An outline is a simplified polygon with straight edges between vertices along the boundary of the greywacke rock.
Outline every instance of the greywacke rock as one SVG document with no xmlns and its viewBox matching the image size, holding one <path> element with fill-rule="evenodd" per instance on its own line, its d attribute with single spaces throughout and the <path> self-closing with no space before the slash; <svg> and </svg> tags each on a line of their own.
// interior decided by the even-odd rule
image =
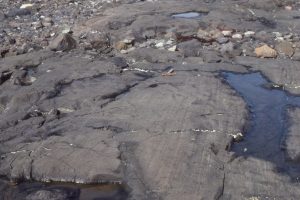
<svg viewBox="0 0 300 200">
<path fill-rule="evenodd" d="M 244 157 L 235 155 L 231 150 L 233 134 L 241 133 L 246 137 L 248 124 L 252 122 L 246 104 L 236 91 L 229 87 L 220 75 L 221 70 L 242 73 L 259 71 L 274 84 L 281 86 L 292 94 L 300 94 L 299 62 L 291 59 L 261 59 L 250 57 L 252 51 L 263 43 L 274 46 L 275 42 L 273 32 L 299 32 L 300 22 L 295 11 L 300 8 L 296 1 L 263 1 L 259 0 L 241 1 L 224 0 L 186 1 L 181 0 L 149 1 L 128 0 L 110 3 L 106 1 L 54 1 L 41 0 L 35 3 L 39 11 L 34 10 L 28 15 L 5 17 L 0 22 L 0 46 L 1 52 L 0 71 L 0 199 L 20 199 L 55 196 L 68 200 L 73 190 L 69 193 L 37 189 L 34 181 L 65 181 L 81 183 L 123 183 L 128 187 L 129 199 L 150 200 L 161 199 L 165 200 L 216 199 L 245 200 L 262 199 L 300 199 L 299 183 L 293 181 L 272 162 L 253 156 Z M 234 44 L 221 52 L 222 45 L 208 37 L 206 41 L 196 37 L 200 29 L 220 33 L 223 29 L 241 33 L 250 30 L 256 32 L 255 36 L 238 40 L 228 39 Z M 128 36 L 133 37 L 133 50 L 124 55 L 116 50 L 114 45 Z M 191 11 L 208 14 L 194 19 L 173 18 L 172 15 Z M 21 5 L 15 1 L 3 0 L 0 5 L 5 14 Z M 174 52 L 154 47 L 157 41 L 169 42 L 179 50 Z M 42 21 L 41 16 L 50 17 L 52 25 L 35 28 L 31 23 Z M 297 114 L 290 114 L 291 127 L 289 132 L 291 139 L 296 128 Z M 31 193 L 22 193 L 23 184 L 12 187 L 9 182 L 22 183 L 33 180 L 26 184 Z M 73 34 L 62 34 L 55 38 L 63 27 L 72 27 Z M 174 76 L 161 76 L 169 67 L 175 70 Z M 291 152 L 297 149 L 289 138 L 286 142 Z M 287 2 L 293 6 L 293 11 L 283 10 Z M 240 56 L 243 49 L 247 49 L 246 56 Z M 22 51 L 23 43 L 29 47 Z M 12 188 L 20 191 L 14 194 Z M 293 37 L 293 44 L 297 37 Z"/>
</svg>

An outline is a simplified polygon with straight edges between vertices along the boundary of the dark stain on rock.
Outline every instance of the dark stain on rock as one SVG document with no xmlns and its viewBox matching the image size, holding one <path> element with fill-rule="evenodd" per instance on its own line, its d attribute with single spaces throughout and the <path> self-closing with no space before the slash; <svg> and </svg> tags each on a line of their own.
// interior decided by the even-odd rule
<svg viewBox="0 0 300 200">
<path fill-rule="evenodd" d="M 3 71 L 0 75 L 0 85 L 4 83 L 5 81 L 9 80 L 13 73 L 13 72 L 9 70 L 7 70 Z"/>
<path fill-rule="evenodd" d="M 267 19 L 268 18 L 262 17 L 258 17 L 257 20 L 263 25 L 269 28 L 273 28 L 272 29 L 276 28 L 277 24 L 275 21 Z"/>
</svg>

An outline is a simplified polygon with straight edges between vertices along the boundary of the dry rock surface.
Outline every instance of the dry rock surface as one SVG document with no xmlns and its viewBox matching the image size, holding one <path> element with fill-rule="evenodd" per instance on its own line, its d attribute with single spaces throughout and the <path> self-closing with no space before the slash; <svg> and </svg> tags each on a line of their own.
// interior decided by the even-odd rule
<svg viewBox="0 0 300 200">
<path fill-rule="evenodd" d="M 227 82 L 222 72 L 241 74 L 260 72 L 268 81 L 263 90 L 280 90 L 286 94 L 285 98 L 293 98 L 300 94 L 300 5 L 298 1 L 251 0 L 247 1 L 226 0 L 222 1 L 208 0 L 195 1 L 189 0 L 111 0 L 56 0 L 52 1 L 38 0 L 18 1 L 1 0 L 0 9 L 0 200 L 15 199 L 41 199 L 45 200 L 84 199 L 180 200 L 201 199 L 231 200 L 300 199 L 298 171 L 291 176 L 278 166 L 276 159 L 252 155 L 244 156 L 232 150 L 241 142 L 248 141 L 247 134 L 255 124 L 251 102 Z M 299 110 L 296 105 L 283 107 L 282 113 L 284 134 L 280 143 L 285 158 L 298 170 L 300 152 L 299 148 L 300 138 L 298 132 Z M 265 123 L 270 123 L 279 116 L 262 115 Z M 257 143 L 267 143 L 273 138 L 271 134 Z M 256 101 L 265 106 L 268 102 Z"/>
</svg>

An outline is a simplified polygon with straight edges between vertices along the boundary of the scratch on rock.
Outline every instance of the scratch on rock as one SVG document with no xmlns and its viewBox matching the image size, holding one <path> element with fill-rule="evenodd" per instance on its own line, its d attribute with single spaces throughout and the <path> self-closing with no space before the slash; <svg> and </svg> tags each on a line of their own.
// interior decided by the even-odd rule
<svg viewBox="0 0 300 200">
<path fill-rule="evenodd" d="M 18 158 L 16 157 L 14 157 L 12 161 L 10 163 L 10 169 L 13 169 L 13 165 L 14 161 Z"/>
<path fill-rule="evenodd" d="M 56 97 L 59 96 L 64 88 L 64 87 L 69 86 L 74 82 L 77 81 L 82 81 L 88 79 L 92 79 L 101 77 L 105 75 L 104 73 L 98 73 L 100 74 L 96 74 L 92 76 L 89 76 L 76 79 L 66 80 L 61 80 L 56 83 L 53 90 L 49 92 L 48 97 L 47 95 L 47 99 L 51 99 Z"/>
<path fill-rule="evenodd" d="M 30 151 L 28 155 L 31 159 L 30 163 L 30 167 L 29 178 L 31 180 L 33 180 L 33 165 L 34 159 L 31 157 L 31 153 L 34 151 Z"/>
<path fill-rule="evenodd" d="M 222 197 L 224 193 L 225 183 L 226 176 L 224 172 L 223 177 L 222 184 L 220 190 L 219 190 L 216 198 L 214 199 L 219 200 L 222 198 Z"/>
<path fill-rule="evenodd" d="M 101 98 L 106 99 L 111 99 L 107 102 L 102 104 L 101 107 L 102 108 L 106 107 L 106 106 L 115 101 L 122 95 L 123 95 L 131 91 L 134 87 L 138 86 L 141 82 L 147 81 L 149 79 L 154 77 L 150 76 L 149 77 L 145 77 L 145 78 L 139 81 L 138 82 L 128 86 L 122 90 L 118 92 L 113 93 L 109 95 L 106 95 Z"/>
</svg>

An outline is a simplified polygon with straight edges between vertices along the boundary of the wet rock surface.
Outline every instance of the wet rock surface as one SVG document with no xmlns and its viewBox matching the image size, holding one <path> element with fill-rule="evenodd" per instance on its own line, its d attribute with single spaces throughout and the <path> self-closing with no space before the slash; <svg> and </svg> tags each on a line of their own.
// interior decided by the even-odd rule
<svg viewBox="0 0 300 200">
<path fill-rule="evenodd" d="M 298 123 L 296 122 L 299 118 L 299 108 L 290 108 L 288 113 L 291 120 L 286 138 L 285 146 L 286 148 L 286 152 L 289 159 L 296 163 L 299 163 L 300 159 L 299 139 Z"/>
<path fill-rule="evenodd" d="M 89 1 L 11 1 L 5 0 L 0 2 L 0 166 L 0 199 L 183 199 L 299 199 L 299 161 L 298 112 L 300 88 L 299 63 L 300 42 L 298 13 L 300 8 L 298 1 L 263 1 L 259 0 L 239 1 L 230 0 L 220 1 L 186 1 L 176 0 L 140 1 L 136 0 L 114 1 L 99 0 Z M 261 51 L 257 53 L 256 49 L 268 46 Z"/>
</svg>

